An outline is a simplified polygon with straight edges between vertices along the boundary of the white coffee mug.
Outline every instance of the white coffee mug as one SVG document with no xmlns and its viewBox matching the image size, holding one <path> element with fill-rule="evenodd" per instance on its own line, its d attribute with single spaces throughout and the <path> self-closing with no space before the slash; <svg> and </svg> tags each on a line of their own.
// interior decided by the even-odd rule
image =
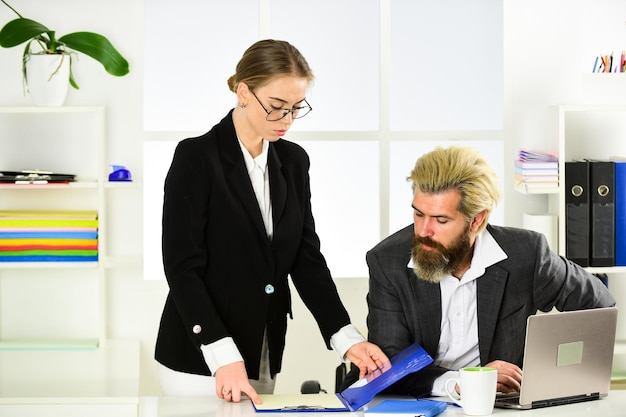
<svg viewBox="0 0 626 417">
<path fill-rule="evenodd" d="M 465 415 L 476 416 L 484 416 L 492 414 L 494 406 L 497 384 L 497 369 L 488 367 L 467 367 L 459 370 L 460 378 L 449 378 L 445 383 L 445 390 L 450 399 L 461 407 Z M 460 396 L 455 392 L 455 384 L 458 384 L 460 389 Z"/>
</svg>

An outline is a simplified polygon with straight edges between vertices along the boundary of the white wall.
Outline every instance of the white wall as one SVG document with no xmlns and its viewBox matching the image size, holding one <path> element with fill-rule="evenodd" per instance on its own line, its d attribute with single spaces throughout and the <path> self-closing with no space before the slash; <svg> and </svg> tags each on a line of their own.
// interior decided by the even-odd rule
<svg viewBox="0 0 626 417">
<path fill-rule="evenodd" d="M 416 158 L 444 141 L 459 141 L 476 146 L 494 166 L 497 172 L 503 172 L 502 119 L 502 4 L 491 0 L 476 0 L 470 4 L 461 0 L 431 2 L 364 0 L 320 0 L 306 7 L 307 19 L 317 24 L 302 30 L 302 13 L 287 0 L 266 1 L 240 0 L 225 6 L 199 0 L 188 0 L 183 18 L 176 18 L 166 0 L 152 0 L 145 3 L 145 38 L 159 37 L 164 24 L 172 28 L 164 44 L 146 44 L 144 56 L 144 126 L 147 135 L 144 169 L 154 173 L 152 165 L 159 161 L 163 177 L 149 175 L 144 182 L 144 201 L 161 201 L 163 179 L 175 145 L 181 138 L 205 131 L 233 105 L 234 95 L 225 88 L 225 80 L 233 71 L 242 51 L 255 38 L 287 39 L 301 50 L 311 64 L 316 78 L 306 97 L 315 111 L 292 126 L 285 138 L 301 143 L 311 158 L 311 192 L 317 231 L 321 238 L 324 255 L 335 278 L 368 276 L 363 254 L 382 238 L 411 222 L 410 191 L 406 178 Z M 151 279 L 162 278 L 163 273 L 155 268 L 161 261 L 158 224 L 161 214 L 155 207 L 145 205 L 144 250 L 147 267 L 154 265 L 145 275 Z M 242 10 L 236 14 L 241 29 L 225 43 L 207 43 L 201 54 L 196 53 L 197 44 L 187 45 L 189 37 L 219 38 L 226 30 L 235 7 Z M 171 49 L 175 45 L 186 45 L 174 66 L 185 68 L 186 77 L 172 78 L 170 66 L 164 65 L 159 54 L 159 47 Z M 504 207 L 500 205 L 492 214 L 491 221 L 502 225 Z M 343 18 L 356 10 L 360 18 L 345 26 Z M 429 34 L 443 28 L 442 34 L 432 41 Z"/>
<path fill-rule="evenodd" d="M 519 146 L 540 147 L 547 131 L 545 107 L 549 104 L 584 102 L 581 74 L 589 72 L 596 54 L 626 48 L 626 3 L 622 0 L 504 0 L 504 109 L 505 155 L 512 160 Z M 143 129 L 142 125 L 143 43 L 159 44 L 160 39 L 143 39 L 143 0 L 110 0 L 104 1 L 58 0 L 53 3 L 13 2 L 23 14 L 56 29 L 59 34 L 81 30 L 90 30 L 106 34 L 130 61 L 131 73 L 123 78 L 112 78 L 87 57 L 81 56 L 75 74 L 81 86 L 81 91 L 70 91 L 67 105 L 105 105 L 107 109 L 108 149 L 112 163 L 127 165 L 137 180 L 141 180 L 143 169 L 142 153 Z M 164 281 L 144 281 L 141 269 L 119 269 L 111 273 L 108 286 L 109 310 L 109 338 L 137 338 L 141 339 L 142 369 L 141 393 L 148 396 L 158 393 L 153 352 L 154 341 L 163 301 L 167 290 Z M 277 392 L 297 392 L 303 379 L 318 379 L 328 391 L 334 388 L 333 374 L 337 361 L 333 353 L 325 351 L 317 328 L 299 299 L 294 297 L 294 321 L 290 324 L 283 373 L 278 377 Z M 111 219 L 115 240 L 135 251 L 142 247 L 142 194 L 138 191 L 128 193 L 113 204 L 126 205 L 124 218 Z M 21 47 L 0 51 L 0 106 L 27 105 L 29 101 L 22 96 L 20 65 Z M 356 325 L 365 326 L 367 279 L 338 280 L 339 291 Z M 540 203 L 508 191 L 505 224 L 521 225 L 522 212 Z M 613 293 L 621 299 L 626 292 L 625 286 L 616 278 L 611 281 Z M 9 10 L 0 6 L 0 22 L 5 22 L 13 17 Z M 168 49 L 163 51 L 166 57 L 175 56 L 175 51 Z M 505 180 L 505 184 L 512 184 L 512 173 Z M 170 7 L 180 7 L 185 3 L 177 2 Z M 163 36 L 167 38 L 167 28 L 163 28 Z M 185 76 L 174 72 L 173 77 Z M 234 22 L 232 31 L 238 30 Z"/>
<path fill-rule="evenodd" d="M 619 53 L 626 49 L 626 3 L 622 0 L 504 0 L 504 90 L 505 94 L 504 127 L 506 133 L 505 154 L 510 160 L 515 159 L 518 148 L 522 146 L 550 151 L 558 149 L 546 149 L 548 143 L 559 143 L 550 136 L 547 106 L 569 104 L 626 104 L 626 79 L 623 74 L 612 74 L 606 76 L 621 78 L 620 82 L 611 84 L 617 88 L 613 91 L 603 87 L 598 76 L 591 76 L 595 57 L 602 54 Z M 529 196 L 511 192 L 507 196 L 507 207 L 506 224 L 521 226 L 523 212 L 535 213 L 548 211 L 546 198 L 539 196 Z M 609 279 L 609 288 L 620 306 L 626 302 L 626 274 L 610 274 Z M 626 340 L 626 315 L 622 311 L 618 318 L 617 339 Z M 619 355 L 614 363 L 614 368 L 619 369 L 626 367 L 626 355 Z M 513 171 L 509 170 L 506 183 L 513 183 Z"/>
<path fill-rule="evenodd" d="M 559 149 L 546 149 L 546 143 L 558 143 L 549 139 L 548 113 L 547 106 L 562 104 L 610 104 L 620 101 L 626 104 L 626 97 L 623 92 L 595 91 L 587 85 L 593 66 L 595 57 L 601 54 L 619 53 L 626 48 L 626 2 L 619 0 L 545 0 L 504 0 L 504 75 L 505 106 L 504 125 L 508 136 L 506 154 L 510 160 L 515 159 L 518 147 L 522 146 L 555 152 Z M 521 225 L 520 211 L 540 209 L 541 197 L 530 198 L 518 193 L 513 193 L 508 200 L 508 207 L 512 208 L 506 218 L 507 224 Z M 509 170 L 510 177 L 505 181 L 512 183 L 513 170 Z"/>
</svg>

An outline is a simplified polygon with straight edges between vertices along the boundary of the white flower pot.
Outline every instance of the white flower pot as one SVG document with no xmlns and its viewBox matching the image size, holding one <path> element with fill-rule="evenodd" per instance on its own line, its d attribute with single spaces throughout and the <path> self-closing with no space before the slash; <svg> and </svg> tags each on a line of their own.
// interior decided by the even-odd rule
<svg viewBox="0 0 626 417">
<path fill-rule="evenodd" d="M 28 89 L 33 105 L 38 106 L 62 106 L 65 100 L 68 90 L 69 85 L 70 57 L 67 55 L 49 55 L 45 54 L 41 55 L 36 54 L 30 56 L 26 64 L 26 69 Z"/>
</svg>

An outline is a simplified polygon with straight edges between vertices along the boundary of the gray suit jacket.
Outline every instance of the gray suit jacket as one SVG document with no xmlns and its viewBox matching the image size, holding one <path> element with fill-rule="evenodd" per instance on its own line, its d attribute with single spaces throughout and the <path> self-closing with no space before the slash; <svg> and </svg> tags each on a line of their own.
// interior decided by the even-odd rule
<svg viewBox="0 0 626 417">
<path fill-rule="evenodd" d="M 477 308 L 480 360 L 483 365 L 495 360 L 502 360 L 522 366 L 527 317 L 539 311 L 548 311 L 555 307 L 561 311 L 611 306 L 616 303 L 608 290 L 599 279 L 572 262 L 551 252 L 544 235 L 523 229 L 490 226 L 486 229 L 509 257 L 485 269 L 485 274 L 477 279 Z M 367 322 L 370 341 L 380 346 L 388 356 L 394 355 L 412 343 L 417 342 L 434 358 L 436 354 L 440 336 L 441 318 L 441 295 L 439 285 L 420 280 L 408 265 L 414 225 L 410 225 L 385 239 L 367 253 L 366 258 L 370 273 L 369 288 L 367 299 L 369 311 Z M 434 379 L 449 370 L 432 365 L 409 376 L 391 387 L 390 392 L 418 396 L 430 395 Z"/>
</svg>

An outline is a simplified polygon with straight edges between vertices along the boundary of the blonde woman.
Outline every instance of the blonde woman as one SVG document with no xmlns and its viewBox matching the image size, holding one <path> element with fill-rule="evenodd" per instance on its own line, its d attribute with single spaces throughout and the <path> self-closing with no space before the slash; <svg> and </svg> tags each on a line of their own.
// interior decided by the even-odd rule
<svg viewBox="0 0 626 417">
<path fill-rule="evenodd" d="M 282 139 L 296 119 L 306 116 L 312 109 L 305 96 L 313 75 L 306 60 L 294 46 L 283 40 L 261 40 L 246 50 L 227 84 L 237 97 L 237 106 L 206 134 L 181 141 L 177 147 L 165 181 L 162 238 L 164 267 L 170 289 L 163 312 L 154 356 L 160 364 L 160 383 L 165 395 L 208 395 L 212 392 L 228 401 L 240 401 L 243 393 L 258 403 L 258 393 L 273 393 L 276 374 L 280 372 L 288 318 L 291 314 L 291 297 L 287 277 L 291 276 L 294 286 L 316 320 L 327 347 L 358 366 L 362 375 L 381 366 L 388 359 L 378 347 L 366 341 L 354 327 L 339 297 L 322 253 L 311 210 L 307 154 L 299 145 Z"/>
</svg>

